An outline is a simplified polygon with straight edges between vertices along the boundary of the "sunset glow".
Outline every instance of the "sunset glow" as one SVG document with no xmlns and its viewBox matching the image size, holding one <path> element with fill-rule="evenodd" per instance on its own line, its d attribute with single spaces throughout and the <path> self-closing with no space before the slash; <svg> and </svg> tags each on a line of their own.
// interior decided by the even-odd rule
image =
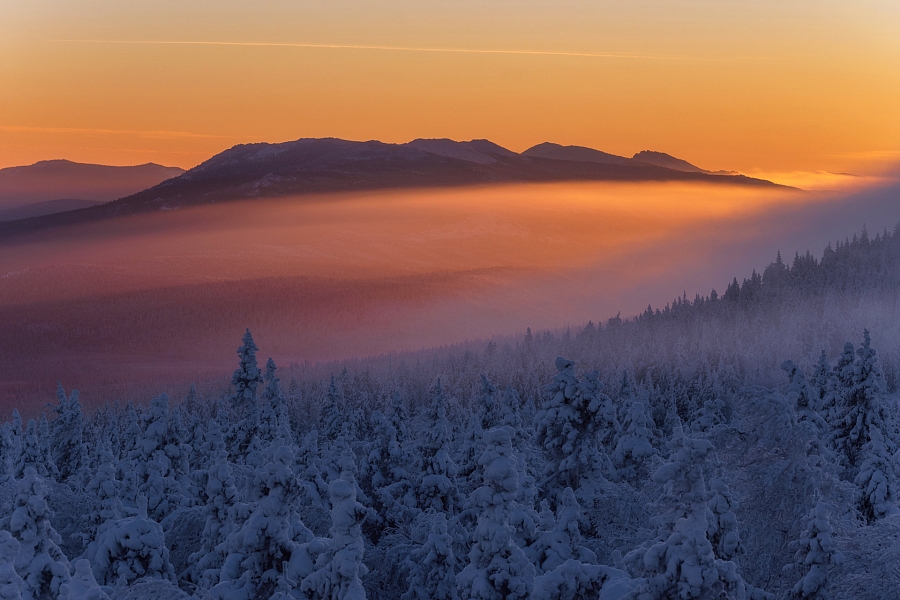
<svg viewBox="0 0 900 600">
<path fill-rule="evenodd" d="M 584 145 L 627 156 L 644 149 L 663 150 L 710 169 L 775 172 L 882 172 L 900 158 L 900 7 L 885 0 L 846 2 L 609 2 L 270 2 L 252 5 L 235 2 L 86 2 L 74 4 L 12 0 L 3 4 L 0 33 L 0 167 L 53 158 L 122 165 L 151 162 L 188 168 L 237 143 L 329 136 L 403 143 L 416 137 L 487 138 L 518 152 L 543 141 Z"/>
</svg>

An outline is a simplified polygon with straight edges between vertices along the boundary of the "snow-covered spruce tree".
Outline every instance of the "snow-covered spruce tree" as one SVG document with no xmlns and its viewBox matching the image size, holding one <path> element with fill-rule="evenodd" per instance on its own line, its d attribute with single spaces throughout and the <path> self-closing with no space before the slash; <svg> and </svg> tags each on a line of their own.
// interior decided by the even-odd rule
<svg viewBox="0 0 900 600">
<path fill-rule="evenodd" d="M 672 452 L 668 462 L 654 472 L 653 479 L 664 486 L 664 491 L 673 508 L 670 518 L 662 521 L 655 539 L 629 553 L 625 560 L 637 574 L 646 577 L 645 581 L 632 596 L 640 600 L 667 600 L 674 597 L 685 600 L 726 598 L 730 600 L 741 600 L 745 598 L 763 598 L 767 596 L 745 584 L 735 563 L 717 558 L 708 536 L 711 512 L 708 506 L 711 494 L 707 491 L 703 473 L 703 466 L 713 453 L 713 446 L 708 440 L 687 437 L 677 427 L 672 442 Z"/>
<path fill-rule="evenodd" d="M 120 491 L 121 485 L 116 476 L 116 468 L 114 459 L 108 446 L 104 444 L 100 448 L 96 472 L 87 486 L 87 491 L 92 497 L 94 501 L 94 506 L 88 518 L 86 536 L 89 542 L 89 547 L 86 554 L 89 558 L 96 552 L 96 541 L 100 533 L 111 523 L 121 518 L 123 513 L 123 508 L 120 498 Z"/>
<path fill-rule="evenodd" d="M 708 433 L 712 428 L 721 423 L 725 422 L 724 412 L 725 404 L 718 396 L 713 396 L 704 400 L 702 404 L 691 416 L 690 428 L 693 433 L 700 434 Z"/>
<path fill-rule="evenodd" d="M 242 339 L 242 345 L 236 350 L 239 357 L 239 365 L 233 374 L 231 384 L 233 388 L 232 401 L 239 406 L 251 401 L 256 401 L 259 386 L 264 382 L 257 362 L 256 355 L 258 349 L 248 328 Z"/>
<path fill-rule="evenodd" d="M 377 512 L 391 525 L 410 522 L 417 514 L 415 490 L 411 482 L 408 467 L 412 460 L 408 452 L 397 439 L 397 431 L 393 424 L 378 410 L 372 412 L 373 439 L 366 447 L 366 454 L 361 471 L 369 487 Z"/>
<path fill-rule="evenodd" d="M 7 530 L 0 530 L 0 600 L 22 600 L 25 589 L 25 582 L 17 572 L 15 566 L 20 548 L 18 541 Z"/>
<path fill-rule="evenodd" d="M 582 538 L 578 524 L 582 516 L 582 510 L 571 488 L 565 488 L 555 516 L 545 514 L 543 518 L 542 529 L 538 534 L 537 541 L 524 550 L 535 567 L 538 575 L 554 570 L 569 560 L 575 560 L 581 563 L 593 564 L 597 562 L 594 553 L 582 545 Z"/>
<path fill-rule="evenodd" d="M 516 390 L 511 386 L 507 386 L 504 391 L 498 405 L 498 426 L 510 427 L 513 432 L 513 446 L 527 455 L 530 453 L 530 447 L 531 437 L 529 432 L 525 428 L 521 412 L 521 400 Z"/>
<path fill-rule="evenodd" d="M 622 425 L 623 432 L 619 437 L 615 450 L 612 456 L 613 463 L 620 478 L 636 486 L 641 484 L 647 479 L 651 462 L 658 453 L 652 443 L 652 430 L 654 426 L 643 402 L 635 399 L 626 413 Z"/>
<path fill-rule="evenodd" d="M 821 412 L 822 402 L 819 394 L 810 386 L 805 374 L 793 361 L 789 360 L 781 364 L 781 369 L 786 372 L 789 378 L 789 386 L 786 399 L 794 408 L 798 421 L 809 421 L 819 430 L 822 437 L 827 439 L 830 435 L 830 430 L 827 419 L 823 418 Z M 820 367 L 824 385 L 829 385 L 835 380 L 827 374 L 827 359 Z"/>
<path fill-rule="evenodd" d="M 816 408 L 824 418 L 828 411 L 834 407 L 835 399 L 836 395 L 832 393 L 836 388 L 836 378 L 832 369 L 829 363 L 826 350 L 822 350 L 818 361 L 815 368 L 812 382 L 816 390 L 815 397 L 815 403 Z"/>
<path fill-rule="evenodd" d="M 93 453 L 89 455 L 92 462 L 90 467 L 95 470 L 99 456 L 99 446 L 105 444 L 111 452 L 117 467 L 121 456 L 122 431 L 121 433 L 122 412 L 117 403 L 113 406 L 107 406 L 103 409 L 94 413 L 93 422 L 94 427 L 93 436 L 95 443 L 90 447 Z"/>
<path fill-rule="evenodd" d="M 515 508 L 518 483 L 517 460 L 512 448 L 510 430 L 506 428 L 494 428 L 484 433 L 485 449 L 479 459 L 483 474 L 483 485 L 473 492 L 470 503 L 480 509 L 477 525 L 472 536 L 472 545 L 469 555 L 469 562 L 456 578 L 461 597 L 472 600 L 515 600 L 528 598 L 533 589 L 535 568 L 513 540 L 513 531 L 509 524 L 509 515 Z"/>
<path fill-rule="evenodd" d="M 60 600 L 109 600 L 109 596 L 100 588 L 93 574 L 90 563 L 87 559 L 79 559 L 73 562 L 73 573 L 69 581 L 61 586 L 61 591 Z"/>
<path fill-rule="evenodd" d="M 359 476 L 359 471 L 354 450 L 350 422 L 344 422 L 340 433 L 325 450 L 322 463 L 323 476 L 328 483 L 339 478 L 344 470 L 350 471 L 355 478 Z M 358 483 L 356 488 L 360 489 Z"/>
<path fill-rule="evenodd" d="M 189 462 L 191 472 L 204 468 L 208 463 L 205 459 L 202 450 L 205 443 L 205 428 L 201 423 L 200 413 L 196 412 L 188 412 L 198 408 L 190 409 L 183 404 L 179 408 L 179 414 L 188 414 L 186 418 L 182 417 L 185 423 L 186 435 L 183 441 L 186 447 L 190 451 Z"/>
<path fill-rule="evenodd" d="M 898 504 L 900 500 L 900 476 L 897 455 L 891 452 L 891 447 L 896 448 L 896 444 L 890 444 L 877 424 L 870 423 L 866 432 L 868 440 L 862 448 L 862 463 L 853 482 L 860 488 L 861 496 L 858 509 L 868 522 L 899 513 Z"/>
<path fill-rule="evenodd" d="M 592 497 L 598 484 L 604 480 L 603 469 L 610 461 L 599 443 L 605 436 L 609 418 L 615 416 L 604 414 L 604 408 L 612 405 L 602 390 L 599 380 L 593 373 L 580 383 L 576 377 L 574 362 L 558 357 L 556 361 L 557 374 L 545 390 L 545 398 L 543 406 L 536 416 L 536 441 L 545 454 L 543 478 L 539 486 L 544 494 L 554 497 L 559 496 L 566 487 L 570 487 L 587 498 Z"/>
<path fill-rule="evenodd" d="M 57 397 L 58 404 L 52 408 L 52 412 L 56 415 L 51 425 L 50 432 L 54 452 L 53 458 L 59 471 L 59 480 L 64 482 L 78 476 L 83 476 L 89 459 L 88 453 L 84 438 L 84 416 L 79 400 L 79 394 L 78 390 L 73 390 L 68 398 L 61 384 L 58 384 Z"/>
<path fill-rule="evenodd" d="M 396 438 L 396 431 L 381 411 L 376 409 L 371 414 L 371 435 L 363 450 L 363 457 L 360 472 L 361 484 L 363 488 L 372 491 L 390 482 L 392 478 L 391 468 L 392 452 L 395 456 L 399 455 L 399 444 Z"/>
<path fill-rule="evenodd" d="M 266 371 L 264 377 L 266 385 L 261 395 L 260 420 L 260 440 L 265 446 L 277 439 L 293 444 L 293 438 L 287 416 L 287 405 L 280 386 L 280 380 L 276 375 L 277 368 L 273 359 L 269 358 L 266 363 Z"/>
<path fill-rule="evenodd" d="M 22 593 L 23 600 L 39 600 L 59 597 L 60 587 L 69 580 L 69 563 L 59 546 L 61 540 L 51 524 L 52 513 L 45 499 L 47 490 L 44 480 L 31 465 L 25 467 L 22 477 L 17 481 L 17 490 L 12 513 L 0 519 L 0 530 L 8 531 L 19 544 L 19 550 L 14 563 L 15 569 L 24 582 Z"/>
<path fill-rule="evenodd" d="M 637 395 L 632 381 L 628 374 L 627 370 L 623 370 L 617 400 L 617 418 L 620 423 L 624 423 L 626 420 L 634 402 L 637 401 Z"/>
<path fill-rule="evenodd" d="M 844 395 L 838 376 L 829 364 L 826 351 L 823 349 L 816 367 L 815 384 L 817 401 L 813 404 L 817 407 L 818 414 L 821 419 L 820 423 L 824 422 L 824 434 L 831 448 L 835 448 L 834 439 L 836 434 L 841 428 L 841 424 L 846 409 Z M 839 454 L 839 458 L 843 458 L 843 454 Z"/>
<path fill-rule="evenodd" d="M 515 507 L 510 514 L 510 525 L 514 531 L 514 541 L 519 547 L 524 549 L 534 544 L 537 539 L 540 518 L 534 507 L 537 496 L 536 479 L 528 473 L 528 461 L 524 452 L 516 452 L 518 484 Z"/>
<path fill-rule="evenodd" d="M 396 438 L 398 443 L 405 452 L 410 438 L 408 427 L 410 418 L 404 402 L 403 395 L 398 391 L 394 391 L 391 397 L 391 403 L 387 411 L 386 415 L 389 421 L 396 433 Z"/>
<path fill-rule="evenodd" d="M 854 367 L 856 352 L 853 343 L 848 341 L 844 345 L 842 352 L 837 363 L 834 368 L 834 373 L 838 381 L 839 386 L 846 394 L 853 387 L 855 378 L 855 371 Z"/>
<path fill-rule="evenodd" d="M 0 425 L 0 484 L 13 476 L 17 454 L 17 450 L 14 441 L 11 424 L 7 422 Z"/>
<path fill-rule="evenodd" d="M 219 582 L 221 567 L 225 557 L 225 542 L 230 532 L 229 510 L 239 499 L 225 445 L 223 433 L 217 422 L 212 420 L 207 431 L 206 452 L 213 459 L 206 470 L 205 485 L 206 483 L 204 510 L 206 516 L 199 549 L 189 557 L 190 569 L 186 575 L 202 588 L 209 588 Z"/>
<path fill-rule="evenodd" d="M 595 370 L 584 373 L 583 377 L 578 386 L 578 404 L 593 413 L 593 428 L 604 450 L 602 458 L 608 462 L 607 454 L 615 447 L 616 435 L 622 429 L 616 416 L 617 408 L 613 399 L 602 391 L 604 387 L 599 378 L 599 372 Z"/>
<path fill-rule="evenodd" d="M 320 457 L 318 445 L 318 433 L 317 429 L 311 429 L 304 438 L 297 455 L 296 471 L 301 484 L 305 491 L 305 502 L 309 505 L 315 505 L 324 507 L 324 499 L 327 495 L 327 485 L 322 476 L 319 466 Z"/>
<path fill-rule="evenodd" d="M 818 411 L 817 401 L 818 397 L 812 393 L 806 376 L 802 369 L 791 360 L 786 360 L 781 365 L 781 369 L 789 376 L 789 387 L 786 396 L 795 408 L 795 410 L 798 414 L 798 418 L 803 419 L 805 411 Z"/>
<path fill-rule="evenodd" d="M 486 430 L 498 425 L 500 420 L 498 401 L 498 390 L 490 381 L 485 374 L 480 374 L 480 391 L 475 397 L 475 406 L 482 430 Z"/>
<path fill-rule="evenodd" d="M 481 419 L 473 412 L 469 417 L 467 426 L 461 432 L 462 439 L 458 443 L 455 461 L 457 468 L 457 484 L 461 493 L 467 495 L 481 485 L 482 479 L 478 471 L 478 461 L 483 451 L 483 436 L 484 432 L 481 426 Z"/>
<path fill-rule="evenodd" d="M 59 471 L 54 460 L 51 448 L 50 432 L 49 423 L 44 413 L 41 413 L 38 429 L 38 435 L 39 453 L 41 457 L 41 462 L 45 465 L 48 472 L 48 478 L 55 481 L 59 479 Z"/>
<path fill-rule="evenodd" d="M 710 481 L 711 498 L 708 502 L 709 514 L 707 534 L 716 557 L 723 560 L 733 560 L 743 549 L 742 541 L 739 534 L 737 520 L 733 510 L 733 497 L 721 473 Z"/>
<path fill-rule="evenodd" d="M 13 450 L 13 464 L 14 466 L 22 451 L 24 432 L 23 420 L 17 408 L 13 410 L 11 425 L 11 434 Z"/>
<path fill-rule="evenodd" d="M 570 559 L 555 569 L 536 577 L 534 591 L 528 600 L 583 600 L 599 598 L 631 598 L 626 594 L 635 587 L 624 572 L 601 565 L 589 564 Z M 617 584 L 613 590 L 612 585 L 608 594 L 601 596 L 606 585 L 611 581 Z"/>
<path fill-rule="evenodd" d="M 420 510 L 432 510 L 453 515 L 461 509 L 464 500 L 459 493 L 456 482 L 457 467 L 450 455 L 451 427 L 446 411 L 446 403 L 439 378 L 432 389 L 432 401 L 429 406 L 427 422 L 430 426 L 421 441 L 415 471 L 420 474 L 421 479 L 416 487 L 417 505 Z"/>
<path fill-rule="evenodd" d="M 264 381 L 260 370 L 257 364 L 256 353 L 258 349 L 248 328 L 242 339 L 242 344 L 237 350 L 239 365 L 233 374 L 231 383 L 233 390 L 230 400 L 232 426 L 227 437 L 227 447 L 229 455 L 236 464 L 243 464 L 251 453 L 259 450 L 260 417 L 259 410 L 259 387 Z"/>
<path fill-rule="evenodd" d="M 138 499 L 137 515 L 126 517 L 105 523 L 96 543 L 96 552 L 90 560 L 95 578 L 100 585 L 113 586 L 117 588 L 124 588 L 140 579 L 163 579 L 175 581 L 174 569 L 170 563 L 163 530 L 159 523 L 148 517 L 146 497 L 140 495 Z"/>
<path fill-rule="evenodd" d="M 850 458 L 849 454 L 853 453 L 852 443 L 848 444 L 847 419 L 854 419 L 851 415 L 850 396 L 855 376 L 855 347 L 849 340 L 844 346 L 838 362 L 833 368 L 830 374 L 817 374 L 817 380 L 820 384 L 821 404 L 821 414 L 828 424 L 830 445 L 840 453 L 840 457 L 844 462 L 845 467 L 853 468 L 858 465 L 854 462 L 858 457 Z M 824 359 L 824 353 L 820 361 Z"/>
<path fill-rule="evenodd" d="M 446 513 L 440 512 L 433 512 L 428 514 L 430 522 L 430 531 L 426 542 L 412 553 L 409 559 L 410 571 L 408 591 L 402 596 L 402 600 L 459 600 L 456 584 L 457 563 L 452 546 L 452 539 L 448 532 Z"/>
<path fill-rule="evenodd" d="M 325 401 L 319 412 L 319 430 L 322 443 L 329 445 L 335 442 L 337 438 L 341 435 L 345 421 L 343 411 L 343 395 L 340 390 L 335 379 L 333 374 L 325 397 Z"/>
<path fill-rule="evenodd" d="M 357 485 L 354 476 L 348 471 L 344 471 L 339 478 L 332 481 L 329 485 L 332 524 L 330 542 L 327 549 L 318 555 L 314 571 L 302 580 L 300 588 L 309 600 L 365 600 L 365 592 L 360 578 L 368 573 L 368 569 L 362 562 L 365 547 L 361 530 L 361 526 L 368 513 L 367 509 L 356 500 Z"/>
<path fill-rule="evenodd" d="M 859 507 L 860 511 L 869 522 L 898 511 L 897 505 L 900 498 L 898 465 L 895 456 L 898 450 L 898 441 L 895 437 L 895 416 L 888 410 L 884 397 L 884 385 L 875 350 L 871 346 L 869 331 L 864 331 L 864 344 L 855 351 L 857 356 L 852 366 L 845 363 L 839 375 L 839 380 L 850 383 L 846 393 L 842 418 L 833 434 L 834 443 L 846 460 L 848 476 L 862 491 Z M 847 362 L 842 355 L 842 364 Z"/>
<path fill-rule="evenodd" d="M 147 497 L 148 507 L 148 516 L 155 521 L 159 522 L 188 500 L 184 489 L 190 489 L 188 451 L 169 426 L 169 399 L 165 393 L 152 400 L 147 424 L 137 447 L 132 450 L 128 458 L 137 487 L 137 492 Z"/>
<path fill-rule="evenodd" d="M 804 528 L 799 539 L 791 544 L 796 548 L 795 563 L 784 568 L 801 570 L 804 574 L 787 595 L 788 600 L 830 600 L 828 570 L 829 566 L 841 564 L 845 558 L 837 551 L 832 535 L 833 531 L 829 521 L 827 507 L 820 501 L 806 516 Z"/>
<path fill-rule="evenodd" d="M 220 570 L 220 582 L 209 591 L 217 600 L 231 600 L 235 598 L 269 598 L 280 587 L 295 585 L 283 582 L 288 575 L 285 570 L 293 555 L 300 550 L 300 545 L 311 542 L 314 536 L 303 524 L 294 507 L 302 491 L 293 471 L 295 458 L 286 440 L 278 440 L 264 450 L 263 460 L 254 477 L 253 486 L 258 497 L 249 516 L 240 526 L 230 531 L 224 544 L 227 554 Z"/>
<path fill-rule="evenodd" d="M 15 464 L 13 475 L 16 479 L 21 479 L 28 467 L 32 467 L 41 478 L 46 478 L 51 477 L 51 471 L 46 462 L 46 457 L 42 455 L 40 443 L 37 432 L 37 423 L 32 419 L 30 419 L 23 435 L 22 434 L 21 448 Z"/>
<path fill-rule="evenodd" d="M 142 451 L 143 433 L 138 415 L 132 403 L 126 405 L 126 426 L 121 439 L 121 448 L 120 459 L 117 465 L 117 477 L 120 482 L 125 482 L 136 478 L 132 456 L 137 458 Z M 137 482 L 126 491 L 123 490 L 122 499 L 136 506 L 137 498 Z"/>
</svg>

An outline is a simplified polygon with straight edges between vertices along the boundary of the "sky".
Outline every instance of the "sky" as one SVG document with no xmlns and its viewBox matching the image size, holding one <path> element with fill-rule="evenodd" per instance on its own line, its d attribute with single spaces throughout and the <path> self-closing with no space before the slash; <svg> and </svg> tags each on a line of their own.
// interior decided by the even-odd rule
<svg viewBox="0 0 900 600">
<path fill-rule="evenodd" d="M 692 0 L 416 1 L 398 0 L 214 1 L 0 0 L 0 168 L 54 158 L 119 165 L 151 162 L 188 168 L 235 144 L 328 136 L 399 143 L 420 137 L 487 138 L 518 152 L 543 141 L 590 146 L 626 156 L 645 149 L 663 150 L 710 169 L 735 169 L 749 174 L 795 176 L 822 171 L 872 175 L 900 162 L 900 6 L 896 0 Z"/>
</svg>

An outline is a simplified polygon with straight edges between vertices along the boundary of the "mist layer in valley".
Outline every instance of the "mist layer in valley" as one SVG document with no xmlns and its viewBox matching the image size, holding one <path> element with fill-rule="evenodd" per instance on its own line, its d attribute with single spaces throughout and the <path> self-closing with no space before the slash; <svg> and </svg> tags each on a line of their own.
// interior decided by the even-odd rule
<svg viewBox="0 0 900 600">
<path fill-rule="evenodd" d="M 137 215 L 48 230 L 0 242 L 0 335 L 5 340 L 0 385 L 6 407 L 40 406 L 53 395 L 57 379 L 82 391 L 84 401 L 144 399 L 165 389 L 177 391 L 193 380 L 223 387 L 233 362 L 233 347 L 246 326 L 281 366 L 414 350 L 533 329 L 558 328 L 635 314 L 683 294 L 706 293 L 769 263 L 778 248 L 788 259 L 797 251 L 819 252 L 829 242 L 863 228 L 892 228 L 900 218 L 896 186 L 838 193 L 806 193 L 781 189 L 733 189 L 710 185 L 578 183 L 572 184 L 516 185 L 324 195 L 234 202 Z"/>
</svg>

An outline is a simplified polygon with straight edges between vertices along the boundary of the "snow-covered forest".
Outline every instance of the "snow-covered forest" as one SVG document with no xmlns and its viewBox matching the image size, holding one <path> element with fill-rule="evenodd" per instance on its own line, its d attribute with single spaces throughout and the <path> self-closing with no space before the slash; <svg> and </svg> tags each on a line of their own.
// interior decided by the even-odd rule
<svg viewBox="0 0 900 600">
<path fill-rule="evenodd" d="M 814 256 L 779 257 L 761 272 L 707 296 L 681 297 L 663 308 L 562 332 L 542 332 L 489 342 L 482 350 L 425 352 L 389 369 L 356 365 L 324 379 L 283 375 L 247 331 L 240 342 L 230 389 L 220 395 L 191 393 L 176 399 L 163 394 L 142 405 L 108 405 L 88 415 L 65 381 L 43 415 L 27 422 L 16 412 L 0 431 L 0 599 L 102 598 L 500 600 L 651 599 L 879 599 L 900 597 L 900 324 L 900 226 L 873 236 L 865 231 Z"/>
</svg>

